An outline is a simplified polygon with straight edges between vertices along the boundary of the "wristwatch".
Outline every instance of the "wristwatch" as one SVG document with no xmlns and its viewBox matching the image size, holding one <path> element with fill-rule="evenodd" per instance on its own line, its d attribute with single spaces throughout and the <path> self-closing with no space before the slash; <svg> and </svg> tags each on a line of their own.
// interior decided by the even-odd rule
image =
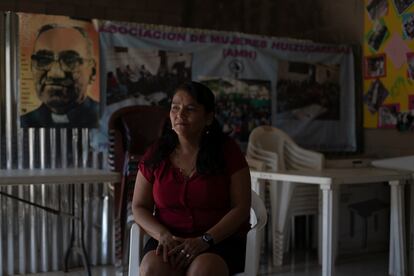
<svg viewBox="0 0 414 276">
<path fill-rule="evenodd" d="M 202 240 L 208 244 L 209 244 L 210 247 L 214 245 L 214 240 L 212 236 L 208 233 L 204 233 L 201 237 Z"/>
</svg>

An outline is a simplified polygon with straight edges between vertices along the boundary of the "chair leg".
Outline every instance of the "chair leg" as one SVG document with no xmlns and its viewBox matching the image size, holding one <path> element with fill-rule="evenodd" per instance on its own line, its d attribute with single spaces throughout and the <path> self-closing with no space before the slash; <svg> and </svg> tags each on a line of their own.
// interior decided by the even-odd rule
<svg viewBox="0 0 414 276">
<path fill-rule="evenodd" d="M 310 222 L 309 219 L 310 215 L 305 215 L 305 248 L 308 249 L 310 248 L 310 225 L 309 227 Z"/>
<path fill-rule="evenodd" d="M 295 230 L 296 232 L 295 227 L 295 216 L 292 216 L 291 221 L 291 246 L 292 252 L 296 247 L 296 243 Z"/>
</svg>

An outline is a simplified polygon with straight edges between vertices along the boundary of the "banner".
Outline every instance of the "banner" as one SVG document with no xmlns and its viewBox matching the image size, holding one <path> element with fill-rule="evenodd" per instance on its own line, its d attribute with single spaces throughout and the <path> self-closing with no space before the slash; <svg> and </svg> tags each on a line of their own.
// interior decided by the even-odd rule
<svg viewBox="0 0 414 276">
<path fill-rule="evenodd" d="M 104 129 L 110 114 L 120 107 L 135 104 L 168 106 L 174 88 L 178 83 L 190 79 L 204 83 L 212 89 L 217 99 L 217 116 L 225 132 L 239 141 L 242 146 L 246 145 L 250 131 L 258 125 L 270 124 L 280 128 L 289 134 L 296 142 L 305 147 L 325 151 L 356 151 L 354 72 L 353 55 L 350 47 L 343 45 L 334 45 L 316 44 L 311 42 L 267 37 L 230 32 L 212 31 L 109 21 L 101 21 L 99 27 L 102 70 L 101 85 L 106 106 L 101 124 Z"/>
<path fill-rule="evenodd" d="M 414 0 L 365 0 L 365 15 L 364 70 L 364 126 L 368 128 L 396 128 L 401 131 L 414 130 L 414 14 Z"/>
<path fill-rule="evenodd" d="M 20 99 L 19 106 L 21 127 L 41 127 L 74 128 L 78 127 L 87 128 L 97 127 L 99 120 L 99 101 L 100 97 L 99 78 L 99 43 L 98 33 L 91 22 L 70 19 L 69 17 L 19 13 L 20 81 Z"/>
</svg>

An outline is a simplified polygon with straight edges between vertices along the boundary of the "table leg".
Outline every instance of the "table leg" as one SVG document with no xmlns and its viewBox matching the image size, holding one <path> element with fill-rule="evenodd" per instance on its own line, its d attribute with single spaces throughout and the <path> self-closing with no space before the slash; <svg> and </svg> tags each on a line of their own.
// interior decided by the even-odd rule
<svg viewBox="0 0 414 276">
<path fill-rule="evenodd" d="M 413 243 L 414 245 L 414 238 L 413 240 L 414 234 L 414 188 L 413 184 L 414 180 L 414 175 L 413 173 L 413 178 L 408 182 L 410 185 L 410 205 L 409 203 L 410 208 L 409 210 L 410 216 L 409 239 L 408 243 L 410 248 L 409 249 L 409 275 L 414 275 L 414 248 Z"/>
<path fill-rule="evenodd" d="M 91 276 L 91 271 L 85 246 L 84 241 L 84 228 L 83 205 L 83 186 L 76 186 L 74 183 L 71 188 L 72 198 L 72 214 L 76 217 L 72 219 L 72 232 L 70 242 L 67 250 L 65 254 L 64 265 L 64 272 L 68 272 L 68 263 L 71 252 L 80 256 L 85 270 L 85 275 Z M 80 189 L 80 191 L 77 190 Z"/>
<path fill-rule="evenodd" d="M 390 229 L 390 271 L 391 275 L 400 276 L 406 276 L 406 257 L 405 253 L 406 247 L 405 241 L 404 204 L 404 197 L 403 182 L 399 181 L 390 181 L 389 183 L 391 190 L 391 215 L 390 222 L 391 220 Z"/>
<path fill-rule="evenodd" d="M 334 236 L 335 231 L 334 227 L 334 213 L 336 210 L 334 200 L 335 196 L 333 186 L 332 184 L 321 184 L 320 188 L 322 191 L 322 276 L 334 276 L 334 248 L 335 240 Z"/>
</svg>

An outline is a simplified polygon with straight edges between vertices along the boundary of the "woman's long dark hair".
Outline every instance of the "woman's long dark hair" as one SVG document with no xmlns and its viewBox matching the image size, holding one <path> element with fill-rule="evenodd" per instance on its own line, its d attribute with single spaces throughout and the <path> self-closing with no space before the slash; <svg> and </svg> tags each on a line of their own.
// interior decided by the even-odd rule
<svg viewBox="0 0 414 276">
<path fill-rule="evenodd" d="M 219 123 L 216 118 L 214 118 L 212 124 L 206 127 L 202 134 L 199 146 L 199 151 L 197 156 L 196 167 L 198 173 L 203 174 L 215 174 L 223 172 L 225 168 L 223 152 L 223 145 L 225 138 L 225 136 Z M 157 142 L 157 148 L 149 159 L 144 163 L 150 167 L 155 168 L 166 158 L 171 154 L 178 144 L 178 137 L 174 130 L 173 131 L 169 122 L 162 136 Z M 195 99 L 197 103 L 203 106 L 206 113 L 214 112 L 215 108 L 215 97 L 211 90 L 203 84 L 192 81 L 181 84 L 175 89 L 175 93 L 178 91 L 185 91 Z"/>
</svg>

